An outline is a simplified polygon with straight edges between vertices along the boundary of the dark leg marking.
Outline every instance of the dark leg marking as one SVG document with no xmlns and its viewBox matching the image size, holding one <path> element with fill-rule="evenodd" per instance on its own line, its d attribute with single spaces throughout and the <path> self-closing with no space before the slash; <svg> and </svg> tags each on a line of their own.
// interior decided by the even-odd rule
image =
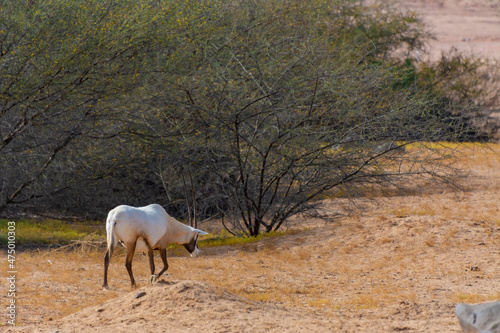
<svg viewBox="0 0 500 333">
<path fill-rule="evenodd" d="M 108 268 L 110 262 L 112 251 L 112 249 L 108 249 L 106 252 L 104 259 L 104 277 L 103 288 L 109 288 L 107 280 Z"/>
<path fill-rule="evenodd" d="M 158 279 L 168 268 L 168 264 L 167 259 L 166 249 L 162 248 L 164 249 L 160 249 L 160 256 L 164 265 L 163 269 L 162 269 L 158 275 Z"/>
<path fill-rule="evenodd" d="M 135 253 L 136 242 L 129 244 L 127 244 L 127 253 L 125 265 L 129 274 L 129 275 L 131 282 L 131 286 L 132 288 L 136 286 L 132 271 L 132 263 L 133 257 Z"/>
<path fill-rule="evenodd" d="M 155 271 L 154 256 L 153 250 L 150 246 L 149 249 L 148 253 L 149 259 L 149 261 L 150 265 L 151 275 L 149 279 L 150 284 L 154 284 L 156 281 L 158 277 L 158 276 L 154 274 Z"/>
<path fill-rule="evenodd" d="M 151 275 L 153 275 L 155 271 L 155 267 L 154 258 L 153 250 L 151 247 L 148 252 L 149 260 Z"/>
</svg>

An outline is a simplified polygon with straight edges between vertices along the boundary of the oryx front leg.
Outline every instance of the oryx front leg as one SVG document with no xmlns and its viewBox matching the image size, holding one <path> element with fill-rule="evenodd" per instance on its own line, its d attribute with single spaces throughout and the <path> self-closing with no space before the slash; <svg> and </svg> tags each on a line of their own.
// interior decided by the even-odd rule
<svg viewBox="0 0 500 333">
<path fill-rule="evenodd" d="M 127 254 L 125 264 L 127 270 L 130 278 L 131 284 L 131 288 L 134 288 L 136 285 L 135 280 L 133 276 L 132 269 L 132 262 L 135 252 L 136 242 L 132 242 L 134 243 L 125 244 L 125 246 L 127 250 Z"/>
<path fill-rule="evenodd" d="M 154 284 L 156 281 L 158 277 L 155 273 L 154 275 L 155 270 L 154 257 L 153 249 L 151 247 L 148 252 L 148 254 L 150 266 L 151 275 L 149 279 L 150 284 Z"/>
<path fill-rule="evenodd" d="M 166 249 L 160 249 L 160 256 L 164 265 L 163 269 L 162 269 L 158 275 L 158 279 L 168 268 L 168 264 L 167 259 Z"/>
</svg>

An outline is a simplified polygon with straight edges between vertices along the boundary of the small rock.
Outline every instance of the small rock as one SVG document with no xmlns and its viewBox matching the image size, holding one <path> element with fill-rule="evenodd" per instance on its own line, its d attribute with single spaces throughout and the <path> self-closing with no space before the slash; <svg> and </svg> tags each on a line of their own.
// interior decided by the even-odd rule
<svg viewBox="0 0 500 333">
<path fill-rule="evenodd" d="M 83 267 L 81 267 L 74 270 L 77 272 L 80 271 L 84 271 L 87 269 Z"/>
<path fill-rule="evenodd" d="M 485 245 L 485 243 L 483 242 L 479 242 L 478 245 Z"/>
<path fill-rule="evenodd" d="M 477 266 L 472 266 L 470 270 L 473 271 L 480 271 L 480 268 Z"/>
<path fill-rule="evenodd" d="M 142 297 L 146 295 L 146 292 L 141 292 L 137 293 L 134 297 L 134 299 L 137 299 Z"/>
<path fill-rule="evenodd" d="M 259 260 L 255 263 L 258 264 L 263 264 L 265 263 L 261 260 Z"/>
<path fill-rule="evenodd" d="M 99 308 L 98 307 L 97 312 L 103 312 L 104 310 L 104 308 Z"/>
</svg>

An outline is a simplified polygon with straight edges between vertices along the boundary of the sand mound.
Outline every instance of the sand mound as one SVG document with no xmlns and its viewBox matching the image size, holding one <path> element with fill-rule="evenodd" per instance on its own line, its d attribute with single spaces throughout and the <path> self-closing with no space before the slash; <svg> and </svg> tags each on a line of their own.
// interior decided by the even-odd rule
<svg viewBox="0 0 500 333">
<path fill-rule="evenodd" d="M 297 331 L 312 332 L 328 332 L 331 323 L 311 313 L 291 311 L 273 304 L 253 302 L 229 293 L 218 290 L 205 283 L 194 281 L 170 281 L 160 280 L 155 285 L 141 288 L 125 294 L 98 306 L 90 307 L 43 327 L 22 327 L 31 332 L 53 332 L 57 329 L 61 332 L 80 332 L 87 331 L 112 332 L 182 332 L 195 331 L 218 332 L 280 332 L 284 331 L 293 332 Z M 141 297 L 136 297 L 144 293 Z"/>
</svg>

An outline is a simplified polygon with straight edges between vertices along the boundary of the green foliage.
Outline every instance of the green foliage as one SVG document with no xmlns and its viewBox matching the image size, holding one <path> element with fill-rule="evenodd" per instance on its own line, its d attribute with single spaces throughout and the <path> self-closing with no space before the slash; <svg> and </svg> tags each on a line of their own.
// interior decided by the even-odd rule
<svg viewBox="0 0 500 333">
<path fill-rule="evenodd" d="M 294 233 L 297 231 L 276 231 L 268 233 L 262 233 L 255 237 L 249 237 L 244 235 L 244 234 L 237 236 L 229 234 L 223 231 L 218 235 L 212 237 L 199 240 L 198 243 L 200 247 L 207 247 L 230 246 L 234 246 L 243 245 L 256 242 L 261 240 L 265 238 L 280 237 L 285 235 L 289 235 Z"/>
<path fill-rule="evenodd" d="M 439 62 L 433 63 L 423 64 L 418 77 L 420 84 L 454 100 L 463 103 L 477 103 L 488 90 L 484 85 L 486 83 L 485 76 L 489 69 L 488 62 L 483 59 L 464 55 L 454 48 L 448 52 L 442 54 Z"/>
<path fill-rule="evenodd" d="M 16 222 L 16 227 L 15 231 L 16 235 L 16 245 L 30 246 L 54 244 L 64 245 L 69 243 L 74 240 L 84 239 L 102 239 L 102 235 L 97 234 L 94 226 L 78 224 L 69 225 L 65 221 L 55 220 L 45 220 L 41 221 L 29 220 L 20 220 Z M 0 220 L 0 244 L 7 245 L 8 241 L 7 238 L 8 220 Z"/>
<path fill-rule="evenodd" d="M 416 84 L 417 76 L 417 71 L 415 67 L 410 59 L 406 59 L 405 63 L 404 64 L 400 70 L 399 68 L 400 74 L 394 74 L 401 78 L 393 84 L 393 88 L 403 88 L 401 89 L 409 88 L 409 86 L 413 84 L 413 85 Z"/>
</svg>

